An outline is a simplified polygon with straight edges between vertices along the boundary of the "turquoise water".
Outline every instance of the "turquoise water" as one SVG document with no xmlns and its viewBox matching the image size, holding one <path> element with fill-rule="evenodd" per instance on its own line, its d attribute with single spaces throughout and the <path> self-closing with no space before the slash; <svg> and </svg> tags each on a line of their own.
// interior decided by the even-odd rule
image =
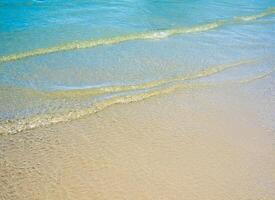
<svg viewBox="0 0 275 200">
<path fill-rule="evenodd" d="M 57 0 L 53 2 L 49 1 L 0 0 L 0 132 L 16 132 L 27 129 L 59 122 L 73 120 L 98 111 L 116 103 L 125 103 L 136 101 L 184 87 L 188 88 L 227 84 L 244 83 L 267 76 L 274 71 L 275 63 L 275 1 L 233 0 L 208 0 L 188 1 L 173 0 L 153 1 L 135 0 L 117 1 Z"/>
</svg>

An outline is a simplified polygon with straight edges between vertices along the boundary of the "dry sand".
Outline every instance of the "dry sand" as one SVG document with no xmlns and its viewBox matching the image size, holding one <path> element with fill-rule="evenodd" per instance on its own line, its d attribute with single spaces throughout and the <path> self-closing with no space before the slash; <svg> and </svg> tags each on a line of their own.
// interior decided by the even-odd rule
<svg viewBox="0 0 275 200">
<path fill-rule="evenodd" d="M 218 200 L 275 200 L 275 133 L 273 119 L 275 112 L 275 92 L 274 76 L 264 80 L 259 80 L 249 84 L 225 86 L 221 87 L 178 91 L 172 94 L 151 98 L 141 102 L 114 106 L 89 117 L 67 123 L 61 123 L 47 127 L 27 131 L 13 135 L 0 135 L 0 199 L 6 200 L 63 199 L 126 199 L 133 200 L 137 199 Z"/>
</svg>

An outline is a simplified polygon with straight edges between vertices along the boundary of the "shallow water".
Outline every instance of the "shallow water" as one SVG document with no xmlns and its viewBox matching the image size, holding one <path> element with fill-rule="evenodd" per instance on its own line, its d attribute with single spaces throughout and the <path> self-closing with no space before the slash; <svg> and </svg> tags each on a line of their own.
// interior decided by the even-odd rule
<svg viewBox="0 0 275 200">
<path fill-rule="evenodd" d="M 0 1 L 0 121 L 0 133 L 15 132 L 50 124 L 79 118 L 98 111 L 117 103 L 124 103 L 141 100 L 152 96 L 169 92 L 181 87 L 204 87 L 209 84 L 216 85 L 245 82 L 267 76 L 274 71 L 275 33 L 275 1 L 264 2 L 243 0 L 239 1 L 219 1 L 215 0 L 201 1 L 85 1 L 60 1 L 55 2 L 41 1 Z"/>
<path fill-rule="evenodd" d="M 237 0 L 169 0 L 154 1 L 136 0 L 111 1 L 103 0 L 54 1 L 34 0 L 0 0 L 0 199 L 6 200 L 57 199 L 189 199 L 202 200 L 238 199 L 242 200 L 255 199 L 268 200 L 275 199 L 275 72 L 275 1 Z"/>
</svg>

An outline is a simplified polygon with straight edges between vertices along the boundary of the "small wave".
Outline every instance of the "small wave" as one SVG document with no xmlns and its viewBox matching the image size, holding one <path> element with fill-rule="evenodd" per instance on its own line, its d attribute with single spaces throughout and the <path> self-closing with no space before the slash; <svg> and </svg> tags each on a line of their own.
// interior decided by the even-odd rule
<svg viewBox="0 0 275 200">
<path fill-rule="evenodd" d="M 161 32 L 156 32 L 151 34 L 147 34 L 149 35 L 145 38 L 148 39 L 161 39 L 165 38 L 169 36 L 169 33 L 166 31 L 159 31 Z"/>
<path fill-rule="evenodd" d="M 13 54 L 0 57 L 0 64 L 3 63 L 23 59 L 29 57 L 37 56 L 59 52 L 74 50 L 78 49 L 93 48 L 98 46 L 111 45 L 129 41 L 139 40 L 156 39 L 160 39 L 168 37 L 174 35 L 195 33 L 208 31 L 214 29 L 215 29 L 228 24 L 234 24 L 247 22 L 256 20 L 270 15 L 275 14 L 275 8 L 272 7 L 262 12 L 255 15 L 247 16 L 236 17 L 232 19 L 224 20 L 220 20 L 213 22 L 199 25 L 191 27 L 179 28 L 165 30 L 134 34 L 119 36 L 111 38 L 107 38 L 103 39 L 74 42 L 48 48 L 42 48 L 16 54 Z"/>
<path fill-rule="evenodd" d="M 235 21 L 246 22 L 257 20 L 257 19 L 265 17 L 269 15 L 275 14 L 275 8 L 270 8 L 268 9 L 264 12 L 254 15 L 249 16 L 245 16 L 235 17 Z"/>
<path fill-rule="evenodd" d="M 262 73 L 250 78 L 244 80 L 238 81 L 241 83 L 247 83 L 254 82 L 254 81 L 263 79 L 271 75 L 275 72 L 275 68 L 271 69 L 270 71 Z"/>
<path fill-rule="evenodd" d="M 148 91 L 141 93 L 132 95 L 118 96 L 103 100 L 99 102 L 92 105 L 91 107 L 77 110 L 63 113 L 52 114 L 48 114 L 40 115 L 29 118 L 22 119 L 14 121 L 0 122 L 0 135 L 7 134 L 15 134 L 24 131 L 32 129 L 62 122 L 66 122 L 78 119 L 98 112 L 113 105 L 120 104 L 126 104 L 143 100 L 151 97 L 170 93 L 180 88 L 193 88 L 202 86 L 202 84 L 193 85 L 187 83 L 185 84 L 176 84 L 169 87 L 153 90 Z"/>
<path fill-rule="evenodd" d="M 130 92 L 115 96 L 111 96 L 95 103 L 90 107 L 82 108 L 77 110 L 60 113 L 38 115 L 33 117 L 15 120 L 5 121 L 0 122 L 0 134 L 12 134 L 31 129 L 61 122 L 71 121 L 97 112 L 102 110 L 115 104 L 129 103 L 143 100 L 153 96 L 169 93 L 180 88 L 192 88 L 209 86 L 209 84 L 196 83 L 188 80 L 193 80 L 213 75 L 222 71 L 236 67 L 240 67 L 249 64 L 255 63 L 255 60 L 246 60 L 228 64 L 220 65 L 208 68 L 189 75 L 176 77 L 169 79 L 155 81 L 137 85 L 119 86 L 115 86 L 77 90 L 67 90 L 44 93 L 32 92 L 36 95 L 41 95 L 47 98 L 62 98 L 66 97 L 71 98 L 79 98 L 86 96 L 114 93 L 115 92 Z M 264 77 L 264 75 L 262 75 L 257 78 Z M 27 90 L 28 94 L 32 93 L 28 90 Z M 266 76 L 273 72 L 271 72 L 268 74 L 264 74 Z"/>
<path fill-rule="evenodd" d="M 44 115 L 41 115 L 30 118 L 13 121 L 5 122 L 0 124 L 0 134 L 13 134 L 24 131 L 32 129 L 62 122 L 66 122 L 81 118 L 98 112 L 113 105 L 118 104 L 126 104 L 130 103 L 144 100 L 154 96 L 162 95 L 171 93 L 179 89 L 184 89 L 199 88 L 216 86 L 212 84 L 201 84 L 181 83 L 179 84 L 175 84 L 168 87 L 163 88 L 146 92 L 139 94 L 122 96 L 110 98 L 95 104 L 91 107 L 74 111 L 64 113 L 60 113 L 53 115 L 48 114 Z M 246 80 L 240 81 L 235 82 L 237 83 L 246 83 L 261 79 L 271 75 L 275 70 L 271 71 Z"/>
<path fill-rule="evenodd" d="M 89 97 L 93 97 L 102 95 L 106 95 L 116 93 L 127 92 L 141 90 L 145 90 L 163 86 L 164 85 L 173 83 L 181 81 L 188 81 L 210 76 L 223 71 L 231 68 L 245 66 L 249 64 L 254 64 L 260 61 L 254 60 L 243 60 L 236 62 L 232 63 L 213 66 L 208 67 L 202 70 L 197 71 L 192 73 L 174 77 L 136 84 L 128 85 L 108 85 L 110 86 L 103 85 L 94 87 L 80 88 L 63 88 L 52 91 L 45 92 L 41 91 L 33 90 L 29 88 L 4 87 L 0 87 L 0 93 L 4 94 L 7 93 L 11 93 L 18 94 L 18 96 L 27 96 L 30 98 L 50 99 L 48 100 L 55 99 L 79 99 Z"/>
</svg>

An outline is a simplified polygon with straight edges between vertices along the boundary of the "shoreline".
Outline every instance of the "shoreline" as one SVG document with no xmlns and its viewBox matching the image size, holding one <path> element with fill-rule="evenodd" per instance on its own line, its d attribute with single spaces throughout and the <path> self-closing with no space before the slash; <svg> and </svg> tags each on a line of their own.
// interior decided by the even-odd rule
<svg viewBox="0 0 275 200">
<path fill-rule="evenodd" d="M 200 79 L 205 79 L 225 73 L 235 68 L 242 68 L 249 64 L 257 63 L 257 60 L 242 60 L 237 62 L 209 67 L 205 69 L 188 74 L 171 78 L 163 79 L 134 85 L 114 86 L 76 90 L 45 92 L 15 88 L 14 91 L 6 90 L 0 90 L 5 94 L 2 96 L 10 96 L 5 93 L 15 93 L 18 98 L 23 97 L 26 92 L 28 98 L 37 97 L 47 100 L 59 100 L 61 101 L 67 98 L 74 98 L 81 102 L 81 97 L 85 97 L 94 96 L 95 100 L 91 100 L 92 104 L 90 106 L 76 109 L 66 109 L 62 112 L 50 113 L 43 113 L 27 117 L 15 119 L 10 119 L 0 122 L 0 135 L 9 134 L 15 134 L 29 130 L 32 130 L 40 127 L 46 127 L 57 123 L 68 122 L 82 118 L 101 111 L 111 106 L 118 104 L 126 104 L 145 100 L 152 97 L 169 94 L 181 89 L 188 89 L 186 90 L 213 87 L 221 87 L 224 85 L 240 85 L 255 81 L 259 79 L 263 79 L 272 75 L 275 69 L 271 69 L 263 73 L 256 74 L 252 77 L 248 77 L 244 79 L 232 81 L 226 81 L 223 83 L 200 82 Z M 9 98 L 3 98 L 3 101 L 9 102 Z M 104 95 L 108 95 L 105 98 Z"/>
<path fill-rule="evenodd" d="M 272 119 L 275 108 L 275 101 L 274 74 L 270 77 L 243 85 L 224 86 L 217 88 L 206 88 L 179 90 L 172 94 L 158 96 L 129 104 L 118 104 L 95 114 L 81 119 L 26 131 L 15 135 L 4 135 L 0 137 L 0 198 L 7 199 L 205 199 L 264 199 L 268 200 L 275 198 L 275 191 L 272 187 L 275 183 L 275 128 L 272 123 Z"/>
</svg>

